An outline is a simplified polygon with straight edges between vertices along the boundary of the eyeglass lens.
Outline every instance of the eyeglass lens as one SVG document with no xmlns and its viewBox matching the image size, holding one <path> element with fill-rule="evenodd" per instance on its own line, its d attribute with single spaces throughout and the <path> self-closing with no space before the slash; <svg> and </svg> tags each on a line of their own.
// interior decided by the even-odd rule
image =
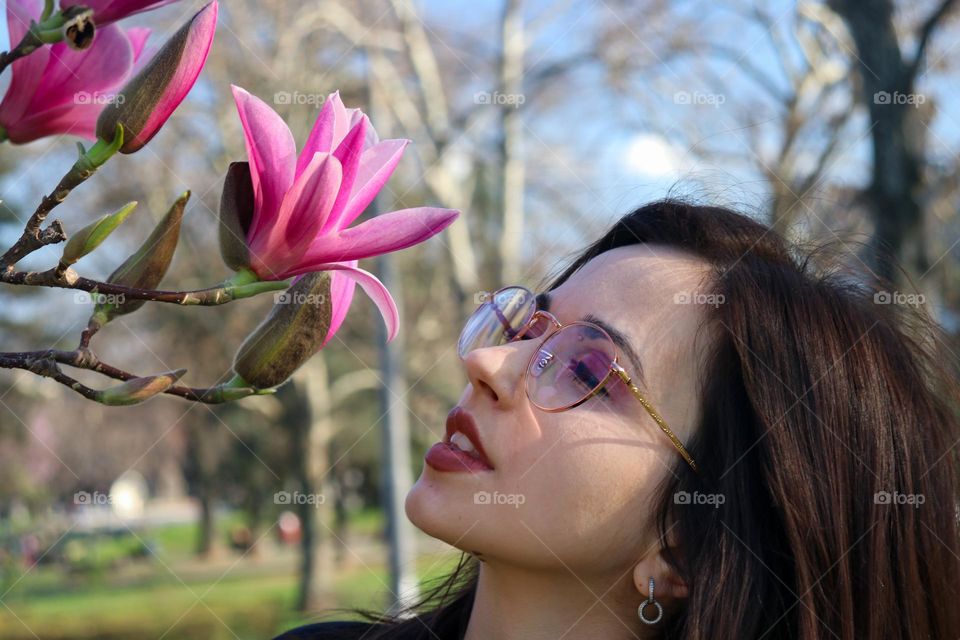
<svg viewBox="0 0 960 640">
<path fill-rule="evenodd" d="M 573 323 L 565 326 L 550 336 L 531 359 L 526 378 L 527 393 L 533 403 L 544 409 L 553 410 L 575 405 L 595 391 L 609 375 L 616 354 L 614 345 L 608 335 L 597 327 L 586 323 Z M 499 291 L 481 305 L 468 320 L 461 335 L 458 346 L 461 358 L 476 349 L 497 346 L 507 343 L 528 323 L 536 309 L 534 296 L 525 288 L 511 287 Z M 524 333 L 523 338 L 534 338 L 543 335 L 551 323 L 544 318 L 538 318 L 538 322 Z"/>
</svg>

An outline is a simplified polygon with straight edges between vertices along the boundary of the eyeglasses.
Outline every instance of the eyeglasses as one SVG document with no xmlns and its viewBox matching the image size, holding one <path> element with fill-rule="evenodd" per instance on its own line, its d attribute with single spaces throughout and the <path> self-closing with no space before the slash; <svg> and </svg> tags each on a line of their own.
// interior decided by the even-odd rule
<svg viewBox="0 0 960 640">
<path fill-rule="evenodd" d="M 458 352 L 461 359 L 473 350 L 501 345 L 521 339 L 541 339 L 541 345 L 532 355 L 524 372 L 525 391 L 532 404 L 545 412 L 560 412 L 576 407 L 596 395 L 607 396 L 606 386 L 614 373 L 626 385 L 695 472 L 699 469 L 684 446 L 654 408 L 642 395 L 618 360 L 618 352 L 614 341 L 603 328 L 591 322 L 578 321 L 563 325 L 549 312 L 537 309 L 535 294 L 522 286 L 509 286 L 496 291 L 474 311 L 465 324 L 458 342 Z"/>
</svg>

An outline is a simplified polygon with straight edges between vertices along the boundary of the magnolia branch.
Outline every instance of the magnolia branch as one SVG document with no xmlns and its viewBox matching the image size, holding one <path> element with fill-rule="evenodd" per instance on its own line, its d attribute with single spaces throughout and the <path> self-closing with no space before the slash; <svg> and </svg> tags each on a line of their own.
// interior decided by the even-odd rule
<svg viewBox="0 0 960 640">
<path fill-rule="evenodd" d="M 101 361 L 89 348 L 79 348 L 72 351 L 57 350 L 53 349 L 13 353 L 0 352 L 0 368 L 27 370 L 39 376 L 50 378 L 68 387 L 88 399 L 101 402 L 104 392 L 85 385 L 64 373 L 59 365 L 66 365 L 74 368 L 96 372 L 109 378 L 125 382 L 147 379 Z M 173 385 L 165 389 L 162 393 L 209 404 L 218 404 L 234 399 L 230 392 L 233 387 L 221 385 L 207 388 L 197 388 Z"/>
<path fill-rule="evenodd" d="M 40 203 L 27 222 L 19 239 L 0 258 L 0 273 L 12 270 L 15 264 L 24 257 L 44 246 L 61 242 L 66 239 L 66 234 L 59 220 L 55 220 L 48 228 L 40 229 L 43 223 L 51 211 L 64 201 L 75 188 L 90 178 L 103 163 L 116 152 L 123 141 L 123 131 L 119 129 L 113 142 L 98 141 L 88 152 L 84 151 L 78 160 L 63 177 L 53 191 L 42 198 Z"/>
<path fill-rule="evenodd" d="M 259 292 L 287 289 L 287 281 L 259 282 L 248 285 L 237 285 L 229 284 L 197 290 L 183 291 L 149 290 L 109 283 L 78 276 L 71 268 L 58 275 L 59 267 L 41 272 L 14 272 L 0 273 L 0 282 L 15 285 L 50 287 L 85 291 L 95 295 L 176 304 L 184 306 L 216 306 L 249 296 L 251 289 L 255 288 Z"/>
</svg>

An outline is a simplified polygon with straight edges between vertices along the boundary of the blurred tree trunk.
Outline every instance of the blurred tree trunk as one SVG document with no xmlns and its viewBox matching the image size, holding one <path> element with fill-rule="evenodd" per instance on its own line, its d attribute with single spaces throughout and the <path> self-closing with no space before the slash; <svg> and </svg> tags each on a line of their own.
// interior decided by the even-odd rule
<svg viewBox="0 0 960 640">
<path fill-rule="evenodd" d="M 187 428 L 187 442 L 184 474 L 187 479 L 193 494 L 199 502 L 200 510 L 195 550 L 196 555 L 206 558 L 214 555 L 220 551 L 216 535 L 215 508 L 218 481 L 217 474 L 221 449 L 216 441 L 216 426 L 205 416 L 197 420 Z"/>
<path fill-rule="evenodd" d="M 323 354 L 318 354 L 294 376 L 292 381 L 280 388 L 285 392 L 286 420 L 292 431 L 291 446 L 292 472 L 294 491 L 300 494 L 292 505 L 301 521 L 301 558 L 297 605 L 299 611 L 309 611 L 318 608 L 321 597 L 329 585 L 329 573 L 333 566 L 329 537 L 323 535 L 324 522 L 328 520 L 329 503 L 322 491 L 322 479 L 328 468 L 327 447 L 331 433 L 328 373 Z"/>
<path fill-rule="evenodd" d="M 506 284 L 520 281 L 524 226 L 524 202 L 525 168 L 522 152 L 523 123 L 521 119 L 521 110 L 524 102 L 523 81 L 525 43 L 521 0 L 506 0 L 503 7 L 501 31 L 502 37 L 500 64 L 500 109 L 501 131 L 500 150 L 502 213 L 502 230 L 500 238 L 500 283 Z"/>
<path fill-rule="evenodd" d="M 200 505 L 200 514 L 196 548 L 196 555 L 203 557 L 208 557 L 213 554 L 213 547 L 215 535 L 215 525 L 213 504 L 214 498 L 210 486 L 206 486 L 201 491 L 198 497 Z"/>
<path fill-rule="evenodd" d="M 861 82 L 860 98 L 867 108 L 871 124 L 870 133 L 873 145 L 872 176 L 864 195 L 875 229 L 871 248 L 876 274 L 891 281 L 899 280 L 894 263 L 887 259 L 887 255 L 903 266 L 911 277 L 925 274 L 930 269 L 923 234 L 925 212 L 921 206 L 925 163 L 924 125 L 916 101 L 916 83 L 928 42 L 944 17 L 955 4 L 955 0 L 942 0 L 920 29 L 914 55 L 907 59 L 902 52 L 894 22 L 894 7 L 891 0 L 830 0 L 828 5 L 842 17 L 854 41 Z"/>
</svg>

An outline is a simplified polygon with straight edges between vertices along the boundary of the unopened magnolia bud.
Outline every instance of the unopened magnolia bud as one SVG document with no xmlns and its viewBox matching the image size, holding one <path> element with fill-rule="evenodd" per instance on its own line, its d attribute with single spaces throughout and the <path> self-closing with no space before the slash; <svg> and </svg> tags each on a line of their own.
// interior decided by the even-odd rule
<svg viewBox="0 0 960 640">
<path fill-rule="evenodd" d="M 191 193 L 187 191 L 178 199 L 139 249 L 119 266 L 107 279 L 108 283 L 117 284 L 140 289 L 155 289 L 163 278 L 171 262 L 178 242 L 183 213 Z M 99 320 L 99 324 L 103 324 L 118 316 L 130 313 L 140 308 L 146 301 L 142 299 L 130 299 L 115 303 L 101 303 L 96 306 L 94 314 Z"/>
<path fill-rule="evenodd" d="M 138 404 L 167 390 L 186 373 L 186 368 L 161 374 L 131 379 L 121 384 L 102 391 L 98 392 L 96 399 L 100 403 L 112 406 L 122 406 Z"/>
<path fill-rule="evenodd" d="M 247 337 L 235 356 L 234 370 L 248 385 L 261 389 L 277 386 L 285 381 L 321 347 L 329 330 L 332 312 L 330 296 L 330 283 L 331 277 L 329 272 L 315 272 L 304 275 L 282 294 L 277 294 L 277 301 L 268 317 Z"/>
<path fill-rule="evenodd" d="M 234 162 L 229 166 L 222 191 L 220 205 L 219 243 L 221 255 L 226 265 L 236 272 L 249 266 L 249 251 L 246 241 L 247 234 L 254 212 L 254 191 L 248 162 Z"/>
<path fill-rule="evenodd" d="M 193 87 L 207 58 L 215 33 L 219 3 L 215 1 L 208 4 L 168 40 L 161 49 L 150 61 L 119 93 L 116 99 L 105 107 L 99 117 L 96 130 L 98 138 L 111 141 L 118 123 L 124 127 L 126 138 L 120 152 L 130 154 L 142 148 L 160 129 Z"/>
<path fill-rule="evenodd" d="M 97 220 L 81 229 L 70 237 L 65 246 L 60 262 L 64 265 L 71 265 L 97 248 L 135 209 L 138 202 L 134 201 L 127 204 L 120 210 L 112 214 L 106 214 Z"/>
</svg>

